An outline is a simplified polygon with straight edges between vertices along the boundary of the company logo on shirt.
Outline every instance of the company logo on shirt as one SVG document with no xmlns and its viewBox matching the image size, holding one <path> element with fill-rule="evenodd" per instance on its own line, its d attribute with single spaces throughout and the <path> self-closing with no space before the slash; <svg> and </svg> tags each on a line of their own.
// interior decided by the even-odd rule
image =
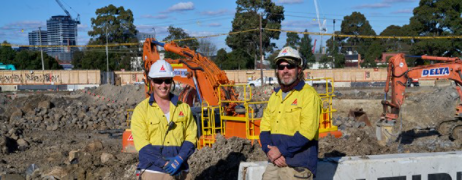
<svg viewBox="0 0 463 180">
<path fill-rule="evenodd" d="M 179 115 L 177 116 L 181 117 L 184 117 L 184 115 L 183 111 L 180 111 Z"/>
<path fill-rule="evenodd" d="M 160 70 L 160 72 L 166 72 L 165 67 L 164 69 L 164 65 L 163 64 Z"/>
<path fill-rule="evenodd" d="M 297 99 L 295 99 L 292 103 L 291 105 L 296 105 L 297 107 Z"/>
</svg>

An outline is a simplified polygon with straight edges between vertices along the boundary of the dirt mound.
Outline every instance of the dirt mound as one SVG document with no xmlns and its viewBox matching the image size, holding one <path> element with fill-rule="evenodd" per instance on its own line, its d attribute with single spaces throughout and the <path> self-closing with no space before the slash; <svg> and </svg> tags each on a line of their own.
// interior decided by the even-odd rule
<svg viewBox="0 0 463 180">
<path fill-rule="evenodd" d="M 109 99 L 111 103 L 113 101 L 118 103 L 123 104 L 129 105 L 134 107 L 140 102 L 146 98 L 145 93 L 144 85 L 134 85 L 116 86 L 105 84 L 100 86 L 96 89 L 90 89 L 89 92 L 92 92 L 91 96 L 98 97 L 98 95 L 100 99 L 104 96 L 105 100 Z M 101 101 L 95 100 L 96 103 L 100 102 L 104 102 L 105 101 L 99 100 Z"/>
<path fill-rule="evenodd" d="M 238 170 L 240 162 L 247 161 L 263 161 L 267 159 L 266 156 L 261 149 L 258 143 L 251 144 L 251 141 L 234 137 L 227 139 L 220 135 L 217 136 L 217 141 L 211 148 L 207 147 L 198 150 L 192 155 L 188 161 L 190 166 L 190 173 L 197 179 L 237 179 L 238 175 Z"/>
</svg>

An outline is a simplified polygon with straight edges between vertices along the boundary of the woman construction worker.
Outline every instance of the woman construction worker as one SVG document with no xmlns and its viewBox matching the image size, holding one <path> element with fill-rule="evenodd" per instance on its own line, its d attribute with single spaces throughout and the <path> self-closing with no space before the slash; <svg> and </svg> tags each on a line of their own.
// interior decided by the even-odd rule
<svg viewBox="0 0 463 180">
<path fill-rule="evenodd" d="M 139 162 L 138 167 L 141 171 L 140 178 L 144 180 L 153 179 L 190 179 L 187 160 L 195 150 L 197 126 L 192 116 L 189 105 L 178 100 L 178 96 L 173 95 L 170 91 L 173 85 L 173 81 L 174 73 L 171 65 L 164 60 L 157 60 L 151 67 L 148 75 L 150 84 L 150 97 L 144 100 L 135 107 L 131 122 L 131 129 L 135 147 L 139 153 Z"/>
</svg>

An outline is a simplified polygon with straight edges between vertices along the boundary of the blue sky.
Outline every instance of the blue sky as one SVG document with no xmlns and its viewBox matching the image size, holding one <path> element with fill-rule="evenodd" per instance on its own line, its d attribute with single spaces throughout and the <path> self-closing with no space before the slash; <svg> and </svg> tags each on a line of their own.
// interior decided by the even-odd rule
<svg viewBox="0 0 463 180">
<path fill-rule="evenodd" d="M 90 18 L 96 18 L 95 10 L 113 3 L 117 7 L 122 6 L 126 9 L 132 10 L 137 28 L 140 32 L 153 33 L 155 28 L 157 38 L 162 39 L 167 36 L 167 27 L 171 25 L 182 28 L 192 36 L 200 36 L 227 33 L 231 30 L 231 23 L 234 17 L 236 5 L 235 0 L 215 0 L 187 1 L 174 0 L 168 1 L 152 0 L 148 1 L 134 0 L 60 0 L 74 18 L 80 13 L 81 23 L 78 27 L 78 45 L 86 45 L 90 37 L 86 34 L 91 28 Z M 349 15 L 354 11 L 364 14 L 377 34 L 381 33 L 388 25 L 397 25 L 401 26 L 409 23 L 409 19 L 413 16 L 413 9 L 418 6 L 420 0 L 319 0 L 318 3 L 321 22 L 325 17 L 328 33 L 333 33 L 333 19 L 336 19 L 335 29 L 340 31 L 340 25 L 343 17 Z M 19 1 L 9 0 L 2 2 L 2 9 L 0 13 L 0 41 L 7 41 L 13 44 L 28 45 L 28 33 L 41 27 L 46 30 L 46 20 L 55 15 L 66 15 L 55 0 L 23 0 Z M 319 26 L 316 20 L 316 12 L 313 0 L 271 0 L 278 5 L 283 5 L 285 12 L 285 19 L 282 24 L 282 29 L 287 30 L 300 31 L 319 32 Z M 208 38 L 220 48 L 230 50 L 225 44 L 225 36 Z M 286 34 L 282 33 L 279 40 L 275 41 L 280 49 L 285 44 Z M 312 39 L 319 39 L 316 46 L 319 47 L 320 36 L 312 36 Z M 326 35 L 323 40 L 330 38 Z"/>
</svg>

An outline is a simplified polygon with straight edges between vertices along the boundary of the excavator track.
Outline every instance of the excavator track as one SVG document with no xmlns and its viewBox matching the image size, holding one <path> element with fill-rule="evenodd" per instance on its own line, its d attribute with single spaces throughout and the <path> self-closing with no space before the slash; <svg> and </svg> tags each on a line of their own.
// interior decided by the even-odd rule
<svg viewBox="0 0 463 180">
<path fill-rule="evenodd" d="M 462 120 L 460 119 L 457 119 L 453 120 L 448 120 L 440 122 L 436 129 L 439 133 L 440 135 L 444 136 L 448 136 L 450 140 L 455 141 L 461 141 L 462 139 Z"/>
</svg>

